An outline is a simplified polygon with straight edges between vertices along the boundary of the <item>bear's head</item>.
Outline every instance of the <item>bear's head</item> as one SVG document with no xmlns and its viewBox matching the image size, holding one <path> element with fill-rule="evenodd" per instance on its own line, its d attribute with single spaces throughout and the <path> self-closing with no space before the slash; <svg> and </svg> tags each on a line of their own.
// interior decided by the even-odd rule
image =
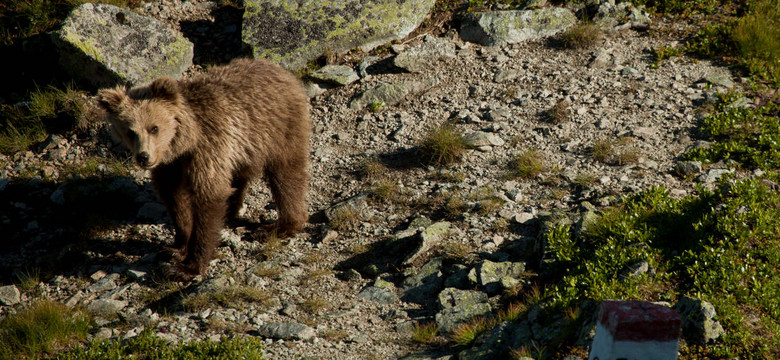
<svg viewBox="0 0 780 360">
<path fill-rule="evenodd" d="M 171 78 L 160 78 L 147 85 L 136 87 L 129 90 L 119 87 L 112 89 L 103 89 L 98 92 L 98 101 L 100 105 L 106 112 L 105 120 L 109 123 L 113 135 L 133 152 L 136 161 L 141 167 L 150 169 L 158 165 L 172 161 L 181 150 L 176 148 L 176 142 L 177 133 L 183 117 L 187 116 L 187 111 L 177 81 Z"/>
</svg>

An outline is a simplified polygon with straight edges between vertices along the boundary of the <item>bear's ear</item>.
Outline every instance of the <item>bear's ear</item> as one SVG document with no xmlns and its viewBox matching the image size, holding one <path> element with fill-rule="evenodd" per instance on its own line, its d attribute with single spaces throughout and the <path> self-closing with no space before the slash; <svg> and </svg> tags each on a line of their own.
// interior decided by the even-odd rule
<svg viewBox="0 0 780 360">
<path fill-rule="evenodd" d="M 114 89 L 103 89 L 98 92 L 97 95 L 99 105 L 105 110 L 114 113 L 118 112 L 120 105 L 126 100 L 127 96 L 125 90 L 121 88 L 116 88 Z"/>
<path fill-rule="evenodd" d="M 169 77 L 162 77 L 153 81 L 150 85 L 151 95 L 156 99 L 169 100 L 167 101 L 175 102 L 179 99 L 179 86 L 178 82 L 174 79 Z"/>
</svg>

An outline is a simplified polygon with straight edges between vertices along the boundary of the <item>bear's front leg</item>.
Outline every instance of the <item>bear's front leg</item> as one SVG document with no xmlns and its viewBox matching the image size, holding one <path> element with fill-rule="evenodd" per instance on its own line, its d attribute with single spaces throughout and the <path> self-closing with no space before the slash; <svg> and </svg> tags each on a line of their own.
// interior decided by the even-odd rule
<svg viewBox="0 0 780 360">
<path fill-rule="evenodd" d="M 191 188 L 183 175 L 183 167 L 179 160 L 170 164 L 162 165 L 153 169 L 152 174 L 153 183 L 157 194 L 160 199 L 166 207 L 169 215 L 172 220 L 174 229 L 174 245 L 170 248 L 165 248 L 162 253 L 166 260 L 179 261 L 183 260 L 187 254 L 187 250 L 186 246 L 191 236 L 193 229 L 192 199 Z"/>
<path fill-rule="evenodd" d="M 224 226 L 225 215 L 228 207 L 228 199 L 230 195 L 229 186 L 222 188 L 197 188 L 193 197 L 193 230 L 186 247 L 187 253 L 184 259 L 173 267 L 174 271 L 169 273 L 170 277 L 177 280 L 188 280 L 204 272 L 213 258 L 215 249 L 221 243 L 221 231 Z"/>
</svg>

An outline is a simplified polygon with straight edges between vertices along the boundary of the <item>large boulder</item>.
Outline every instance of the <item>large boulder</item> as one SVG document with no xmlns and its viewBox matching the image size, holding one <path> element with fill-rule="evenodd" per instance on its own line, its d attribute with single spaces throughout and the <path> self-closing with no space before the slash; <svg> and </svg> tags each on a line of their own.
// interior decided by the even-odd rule
<svg viewBox="0 0 780 360">
<path fill-rule="evenodd" d="M 575 14 L 569 9 L 558 7 L 550 7 L 541 9 L 485 12 L 476 12 L 467 14 L 464 18 L 460 30 L 460 36 L 465 40 L 488 46 L 497 46 L 516 43 L 543 38 L 554 35 L 567 29 L 577 22 Z"/>
<path fill-rule="evenodd" d="M 297 0 L 246 0 L 242 34 L 244 42 L 250 46 L 255 57 L 266 58 L 279 63 L 292 70 L 297 70 L 326 52 L 342 53 L 358 47 L 367 50 L 406 36 L 420 24 L 432 7 L 436 0 L 374 0 L 310 1 L 304 2 Z"/>
<path fill-rule="evenodd" d="M 54 40 L 60 54 L 60 65 L 75 78 L 87 81 L 96 87 L 107 87 L 119 84 L 135 85 L 145 83 L 161 76 L 179 77 L 192 64 L 193 44 L 176 31 L 159 21 L 152 18 L 139 15 L 129 10 L 110 5 L 86 3 L 74 9 L 64 21 L 61 29 L 54 33 Z"/>
</svg>

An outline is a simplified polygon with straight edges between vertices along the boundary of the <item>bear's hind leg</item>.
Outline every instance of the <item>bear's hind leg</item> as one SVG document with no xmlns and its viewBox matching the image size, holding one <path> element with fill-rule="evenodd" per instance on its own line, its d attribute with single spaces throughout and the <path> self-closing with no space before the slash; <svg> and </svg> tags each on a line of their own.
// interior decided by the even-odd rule
<svg viewBox="0 0 780 360">
<path fill-rule="evenodd" d="M 302 160 L 293 162 L 284 167 L 266 169 L 266 175 L 278 213 L 278 221 L 273 227 L 279 237 L 286 237 L 292 235 L 298 232 L 302 229 L 304 224 L 308 219 L 305 200 L 308 184 L 308 175 L 306 171 L 306 161 Z"/>
<path fill-rule="evenodd" d="M 233 180 L 232 186 L 234 190 L 228 201 L 227 220 L 234 220 L 243 216 L 246 209 L 244 205 L 244 201 L 249 185 L 249 180 L 241 176 L 236 176 Z"/>
</svg>

